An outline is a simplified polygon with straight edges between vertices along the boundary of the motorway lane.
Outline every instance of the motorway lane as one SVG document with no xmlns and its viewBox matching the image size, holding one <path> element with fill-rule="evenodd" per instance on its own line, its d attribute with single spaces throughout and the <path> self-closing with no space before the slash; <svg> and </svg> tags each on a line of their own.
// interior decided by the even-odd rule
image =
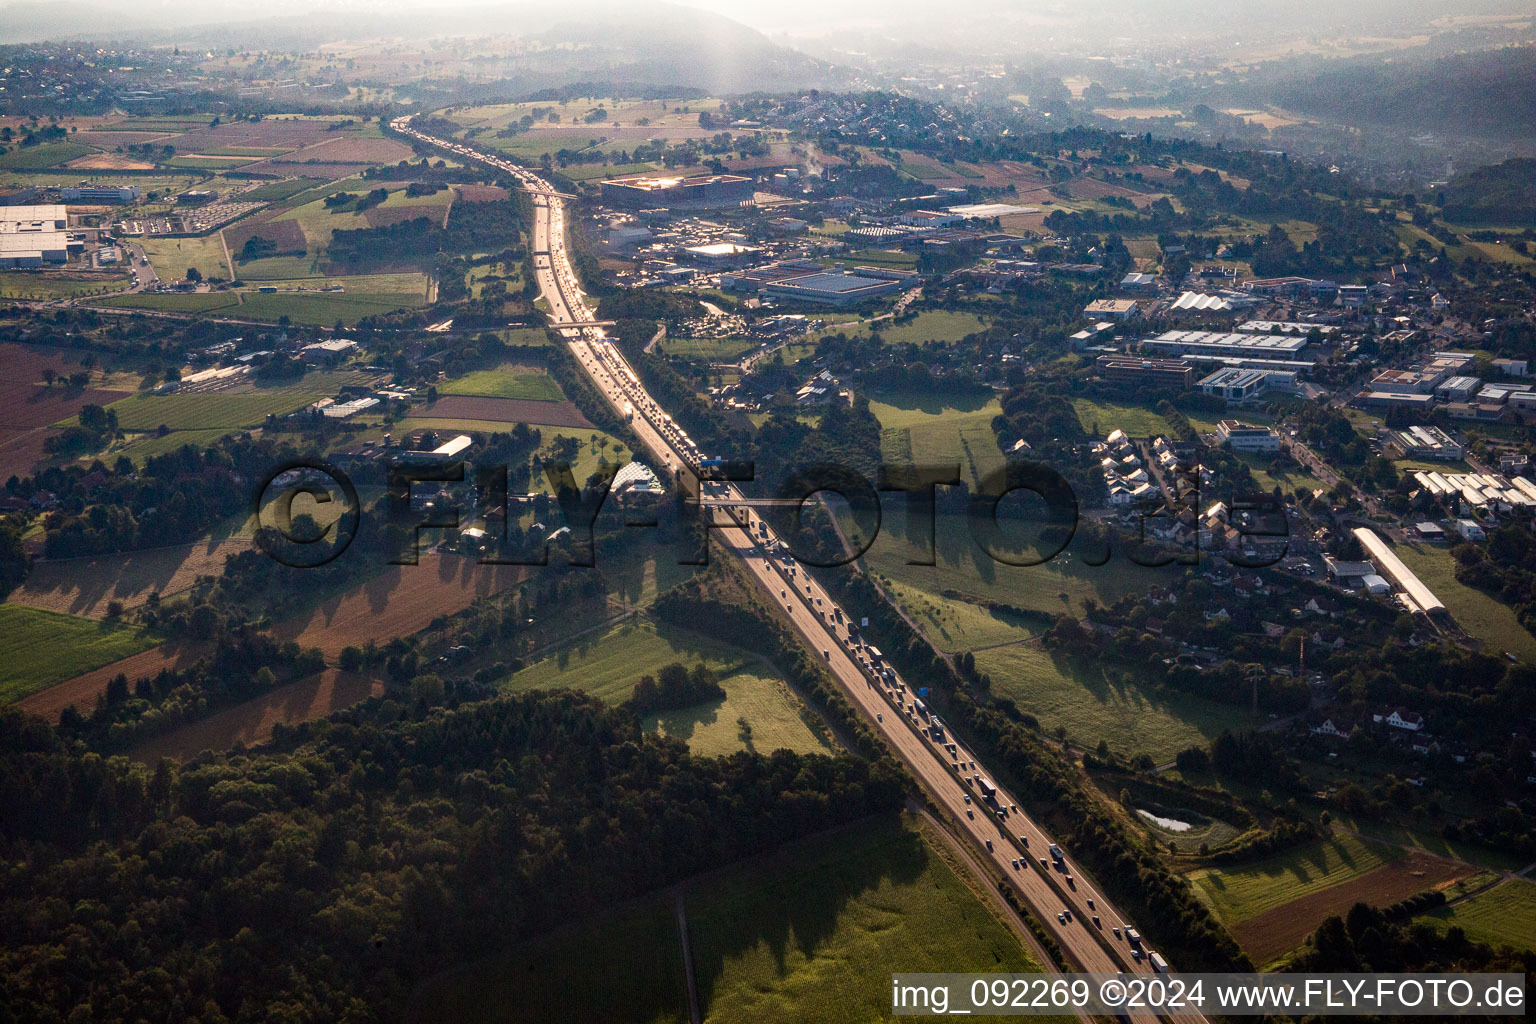
<svg viewBox="0 0 1536 1024">
<path fill-rule="evenodd" d="M 742 557 L 753 576 L 776 598 L 798 630 L 819 650 L 847 693 L 961 827 L 972 836 L 995 868 L 1030 904 L 1048 932 L 1082 969 L 1098 973 L 1152 973 L 1147 961 L 1133 962 L 1125 939 L 1115 940 L 1110 929 L 1127 922 L 1087 878 L 1075 878 L 1075 887 L 1068 887 L 1069 856 L 1060 869 L 1040 866 L 1041 855 L 1049 859 L 1050 836 L 1025 814 L 1010 811 L 1001 821 L 980 804 L 980 791 L 961 777 L 957 764 L 976 760 L 961 747 L 954 756 L 924 734 L 895 703 L 898 686 L 911 692 L 896 675 L 886 682 L 854 660 L 864 651 L 835 621 L 837 605 L 817 582 L 770 554 L 779 541 L 767 524 L 745 507 L 737 514 L 745 528 L 717 530 L 724 547 Z M 690 470 L 703 455 L 645 391 L 617 348 L 594 327 L 561 329 L 580 364 L 615 411 L 627 417 L 640 442 L 689 489 L 698 492 L 698 480 Z M 400 119 L 395 128 L 443 148 L 506 170 L 535 193 L 534 249 L 549 255 L 536 260 L 536 276 L 555 323 L 595 319 L 581 294 L 564 245 L 564 205 L 548 185 L 521 167 L 463 146 L 414 132 Z M 996 801 L 1004 808 L 1017 802 L 999 788 Z M 1202 1024 L 1206 1018 L 1192 1012 L 1172 1018 Z M 1073 920 L 1063 924 L 1055 915 L 1070 908 Z M 741 493 L 727 484 L 723 495 L 740 499 Z M 1096 913 L 1102 921 L 1102 931 L 1090 923 Z M 1136 1014 L 1133 1019 L 1156 1020 L 1153 1014 Z M 989 777 L 978 761 L 977 774 Z"/>
</svg>

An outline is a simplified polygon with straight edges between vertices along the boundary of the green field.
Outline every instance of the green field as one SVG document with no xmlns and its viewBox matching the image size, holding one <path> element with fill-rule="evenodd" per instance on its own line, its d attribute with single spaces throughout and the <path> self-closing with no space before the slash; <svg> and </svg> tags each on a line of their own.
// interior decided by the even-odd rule
<svg viewBox="0 0 1536 1024">
<path fill-rule="evenodd" d="M 1017 938 L 967 886 L 925 836 L 893 824 L 866 826 L 808 840 L 716 879 L 688 894 L 689 924 L 701 1002 L 707 1024 L 758 1024 L 778 1020 L 812 1024 L 886 1020 L 890 1012 L 890 971 L 1040 972 Z"/>
<path fill-rule="evenodd" d="M 260 425 L 268 414 L 283 415 L 305 406 L 331 392 L 301 385 L 259 389 L 252 391 L 229 391 L 197 394 L 133 395 L 108 405 L 117 414 L 120 427 L 126 431 L 154 431 L 163 425 L 174 431 L 187 430 L 192 431 L 225 430 Z"/>
<path fill-rule="evenodd" d="M 889 1014 L 890 971 L 1039 972 L 1012 932 L 976 897 L 924 835 L 896 823 L 864 822 L 831 834 L 815 836 L 686 884 L 682 888 L 702 1014 L 709 1023 L 794 1021 L 798 1024 L 883 1020 Z M 681 1024 L 688 1016 L 679 933 L 672 898 L 655 893 L 602 917 L 435 978 L 416 994 L 409 1017 L 420 1024 L 469 1020 L 514 1024 L 560 1020 L 628 1024 Z"/>
<path fill-rule="evenodd" d="M 1401 858 L 1401 853 L 1392 847 L 1367 843 L 1349 834 L 1339 834 L 1329 839 L 1253 863 L 1231 868 L 1197 870 L 1188 876 L 1197 894 L 1221 921 L 1229 926 L 1282 906 L 1315 892 L 1350 881 Z"/>
<path fill-rule="evenodd" d="M 349 324 L 365 317 L 385 314 L 404 308 L 413 308 L 425 304 L 424 293 L 268 293 L 244 292 L 238 314 L 242 318 L 277 321 L 286 316 L 292 323 L 316 326 L 330 326 L 339 321 Z"/>
<path fill-rule="evenodd" d="M 870 408 L 882 425 L 882 456 L 892 463 L 933 464 L 961 463 L 963 480 L 968 473 L 984 474 L 1002 464 L 1003 457 L 991 428 L 991 420 L 1001 412 L 997 398 L 989 393 L 968 396 L 882 392 L 870 395 Z"/>
<path fill-rule="evenodd" d="M 240 197 L 242 201 L 263 202 L 273 202 L 289 198 L 322 183 L 319 179 L 307 178 L 296 178 L 263 184 L 245 193 Z"/>
<path fill-rule="evenodd" d="M 1058 663 L 1038 644 L 1026 643 L 977 652 L 976 668 L 992 677 L 993 692 L 1013 699 L 1022 711 L 1033 714 L 1047 733 L 1064 726 L 1072 743 L 1091 749 L 1103 738 L 1116 751 L 1128 755 L 1146 753 L 1159 763 L 1171 760 L 1179 750 L 1192 745 L 1205 746 L 1225 729 L 1236 730 L 1258 724 L 1243 709 L 1173 692 L 1157 694 L 1117 672 Z"/>
<path fill-rule="evenodd" d="M 974 542 L 966 516 L 941 511 L 934 526 L 936 566 L 911 565 L 907 562 L 927 557 L 926 538 L 909 538 L 901 502 L 886 505 L 881 534 L 864 558 L 865 564 L 890 579 L 937 596 L 951 590 L 978 603 L 994 601 L 1029 610 L 1054 614 L 1080 609 L 1088 597 L 1108 606 L 1129 593 L 1145 593 L 1150 587 L 1168 585 L 1181 570 L 1176 567 L 1152 568 L 1135 565 L 1118 552 L 1103 566 L 1086 565 L 1072 547 L 1052 560 L 1036 566 L 1013 566 L 995 561 Z"/>
<path fill-rule="evenodd" d="M 191 238 L 143 238 L 141 243 L 147 257 L 162 281 L 168 282 L 185 279 L 187 268 L 194 267 L 206 277 L 219 277 L 229 281 L 233 279 L 226 258 L 220 231 L 207 236 Z"/>
<path fill-rule="evenodd" d="M 236 262 L 238 278 L 243 282 L 275 283 L 283 281 L 296 281 L 313 278 L 317 281 L 323 281 L 320 257 L 312 254 L 273 256 L 249 261 L 241 259 L 238 250 L 231 253 Z"/>
<path fill-rule="evenodd" d="M 764 754 L 783 748 L 800 753 L 835 753 L 835 748 L 819 729 L 814 717 L 782 681 L 768 673 L 759 662 L 722 675 L 720 682 L 727 693 L 726 699 L 701 707 L 653 714 L 644 719 L 646 730 L 683 740 L 693 752 L 702 756 L 726 756 L 745 749 Z M 745 719 L 750 729 L 750 738 L 746 740 L 738 720 Z"/>
<path fill-rule="evenodd" d="M 239 294 L 231 291 L 219 292 L 150 294 L 140 293 L 112 296 L 101 299 L 99 305 L 167 312 L 192 313 L 203 313 L 221 311 L 227 316 L 241 315 L 239 309 Z"/>
<path fill-rule="evenodd" d="M 149 648 L 158 642 L 141 628 L 123 625 L 108 625 L 94 620 L 9 604 L 0 604 L 0 704 L 9 704 L 55 684 Z"/>
<path fill-rule="evenodd" d="M 565 396 L 554 379 L 542 369 L 513 363 L 509 363 L 492 370 L 476 371 L 438 385 L 438 393 L 446 395 L 466 395 L 552 402 L 565 401 Z"/>
<path fill-rule="evenodd" d="M 1152 409 L 1135 405 L 1098 401 L 1086 398 L 1076 398 L 1072 403 L 1084 430 L 1101 439 L 1118 428 L 1133 437 L 1152 437 L 1160 435 L 1168 436 L 1171 432 L 1167 420 Z"/>
<path fill-rule="evenodd" d="M 78 143 L 65 141 L 28 146 L 17 145 L 8 152 L 0 155 L 0 170 L 29 171 L 55 168 L 94 151 L 91 147 Z"/>
<path fill-rule="evenodd" d="M 279 221 L 290 220 L 297 222 L 306 237 L 310 254 L 320 254 L 328 245 L 334 230 L 352 230 L 370 227 L 366 216 L 349 208 L 326 208 L 322 200 L 328 195 L 343 191 L 366 193 L 377 187 L 389 187 L 354 179 L 347 179 L 346 187 L 333 187 L 340 183 L 295 197 L 303 202 L 274 219 Z M 421 196 L 408 196 L 403 184 L 390 192 L 378 209 L 412 208 L 419 210 L 420 214 L 441 223 L 453 198 L 452 189 Z"/>
<path fill-rule="evenodd" d="M 213 444 L 232 431 L 226 428 L 209 428 L 211 429 L 174 430 L 164 435 L 149 433 L 133 435 L 119 447 L 112 448 L 109 453 L 113 460 L 120 455 L 126 456 L 137 465 L 141 465 L 150 458 L 177 450 L 184 445 L 191 445 L 195 448 L 202 448 Z"/>
<path fill-rule="evenodd" d="M 1455 926 L 1461 927 L 1471 939 L 1497 946 L 1508 946 L 1521 950 L 1536 950 L 1536 882 L 1522 879 L 1512 879 L 1454 905 L 1439 908 L 1416 919 L 1427 922 L 1442 930 Z"/>
<path fill-rule="evenodd" d="M 1395 546 L 1394 552 L 1444 604 L 1457 623 L 1474 637 L 1483 641 L 1493 653 L 1508 652 L 1527 662 L 1536 663 L 1536 638 L 1520 624 L 1512 608 L 1483 592 L 1455 580 L 1453 560 L 1448 549 L 1426 545 L 1405 545 Z"/>
<path fill-rule="evenodd" d="M 1028 624 L 1017 616 L 1004 612 L 994 612 L 968 601 L 950 599 L 898 583 L 885 584 L 901 605 L 938 648 L 947 653 L 957 653 L 978 648 L 1017 642 L 1039 634 L 1038 624 Z"/>
<path fill-rule="evenodd" d="M 725 361 L 734 361 L 757 346 L 758 342 L 736 338 L 679 338 L 667 337 L 658 343 L 658 349 L 665 354 L 681 358 L 708 362 Z"/>
<path fill-rule="evenodd" d="M 47 300 L 73 298 L 122 289 L 128 283 L 124 275 L 96 275 L 86 276 L 60 275 L 56 276 L 25 272 L 0 272 L 0 298 L 26 298 Z"/>
<path fill-rule="evenodd" d="M 768 667 L 749 652 L 647 621 L 632 619 L 604 631 L 589 634 L 558 653 L 514 674 L 502 687 L 510 692 L 567 687 L 585 691 L 613 704 L 625 701 L 641 675 L 653 675 L 671 662 L 691 666 L 701 661 L 717 672 L 727 693 L 726 700 L 699 707 L 647 716 L 646 729 L 682 739 L 700 754 L 726 754 L 748 748 L 739 735 L 738 718 L 745 717 L 752 728 L 751 748 L 765 753 L 783 746 L 801 752 L 830 752 L 829 744 L 807 724 L 805 709 Z"/>
<path fill-rule="evenodd" d="M 1270 460 L 1256 454 L 1232 453 L 1248 466 L 1258 487 L 1266 491 L 1271 491 L 1278 485 L 1287 495 L 1298 489 L 1309 491 L 1325 489 L 1322 481 L 1306 471 L 1298 464 L 1292 460 L 1287 460 L 1288 472 L 1277 476 L 1270 473 L 1267 468 Z"/>
<path fill-rule="evenodd" d="M 906 322 L 897 324 L 890 320 L 853 324 L 834 324 L 816 333 L 818 338 L 841 333 L 849 337 L 866 337 L 876 332 L 887 342 L 899 344 L 922 344 L 932 341 L 952 343 L 986 328 L 987 323 L 982 317 L 970 312 L 935 310 L 923 310 Z"/>
</svg>

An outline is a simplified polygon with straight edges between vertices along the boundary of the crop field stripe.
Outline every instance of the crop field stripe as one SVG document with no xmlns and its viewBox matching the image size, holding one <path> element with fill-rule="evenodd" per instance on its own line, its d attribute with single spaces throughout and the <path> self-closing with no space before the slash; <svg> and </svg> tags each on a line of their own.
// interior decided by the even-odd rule
<svg viewBox="0 0 1536 1024">
<path fill-rule="evenodd" d="M 0 604 L 0 704 L 9 704 L 81 674 L 145 650 L 156 642 L 152 635 L 136 627 L 104 624 L 93 620 L 11 604 Z"/>
</svg>

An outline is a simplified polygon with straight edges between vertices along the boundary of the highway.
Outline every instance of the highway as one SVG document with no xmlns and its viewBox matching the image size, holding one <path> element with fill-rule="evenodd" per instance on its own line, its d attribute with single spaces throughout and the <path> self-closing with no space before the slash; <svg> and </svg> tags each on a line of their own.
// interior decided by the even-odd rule
<svg viewBox="0 0 1536 1024">
<path fill-rule="evenodd" d="M 744 504 L 727 510 L 716 534 L 724 549 L 741 557 L 749 571 L 825 661 L 850 698 L 935 799 L 970 836 L 1000 878 L 1005 877 L 1072 961 L 1088 972 L 1152 974 L 1147 958 L 1135 959 L 1122 929 L 1131 925 L 1088 878 L 1076 876 L 1069 853 L 1055 860 L 1050 853 L 1053 838 L 1017 807 L 1017 801 L 1000 787 L 990 807 L 978 780 L 992 779 L 982 764 L 946 733 L 942 741 L 931 738 L 928 716 L 915 710 L 913 689 L 863 642 L 828 592 L 794 564 L 770 526 Z M 597 327 L 561 329 L 573 355 L 608 402 L 628 422 L 642 445 L 686 488 L 699 495 L 701 485 L 694 470 L 706 456 L 647 392 L 615 344 Z M 396 131 L 515 175 L 533 195 L 535 268 L 542 296 L 549 302 L 552 325 L 593 320 L 565 250 L 565 201 L 549 185 L 523 167 L 463 145 L 416 132 L 403 117 L 391 125 Z M 746 500 L 731 484 L 704 483 L 711 499 Z M 1172 1019 L 1204 1023 L 1200 1014 L 1184 1013 Z M 1130 1015 L 1137 1020 L 1155 1020 L 1155 1014 Z"/>
</svg>

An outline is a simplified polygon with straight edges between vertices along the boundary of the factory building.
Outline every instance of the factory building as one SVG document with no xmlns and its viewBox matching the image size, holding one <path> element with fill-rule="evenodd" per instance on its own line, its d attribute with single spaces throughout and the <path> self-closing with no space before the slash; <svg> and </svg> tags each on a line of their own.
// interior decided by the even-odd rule
<svg viewBox="0 0 1536 1024">
<path fill-rule="evenodd" d="M 1200 381 L 1198 387 L 1203 393 L 1221 397 L 1229 402 L 1240 403 L 1255 400 L 1269 390 L 1295 391 L 1296 385 L 1296 376 L 1295 372 L 1233 367 L 1225 367 L 1214 372 Z"/>
<path fill-rule="evenodd" d="M 85 204 L 126 204 L 136 202 L 141 198 L 141 190 L 136 186 L 82 186 L 66 186 L 60 189 L 61 198 L 68 202 L 77 202 Z"/>
<path fill-rule="evenodd" d="M 1180 356 L 1246 357 L 1270 360 L 1296 360 L 1308 344 L 1306 337 L 1260 334 L 1229 333 L 1189 330 L 1172 330 L 1156 337 L 1142 340 L 1138 346 L 1148 354 L 1167 357 Z"/>
<path fill-rule="evenodd" d="M 1099 378 L 1112 382 L 1155 387 L 1174 387 L 1187 390 L 1193 383 L 1193 369 L 1189 364 L 1178 360 L 1145 359 L 1130 356 L 1104 355 L 1095 360 Z"/>
<path fill-rule="evenodd" d="M 662 207 L 696 209 L 719 208 L 739 206 L 752 201 L 755 193 L 753 180 L 747 177 L 727 174 L 692 177 L 664 176 L 652 174 L 640 174 L 603 181 L 600 186 L 602 201 L 609 205 L 633 209 Z"/>
<path fill-rule="evenodd" d="M 1271 428 L 1246 424 L 1230 419 L 1224 419 L 1218 423 L 1218 436 L 1221 442 L 1236 451 L 1251 452 L 1277 452 L 1281 444 L 1279 434 Z"/>
<path fill-rule="evenodd" d="M 0 206 L 0 268 L 29 268 L 66 262 L 68 258 L 67 207 L 62 205 Z"/>
<path fill-rule="evenodd" d="M 1430 458 L 1451 461 L 1462 459 L 1465 447 L 1438 427 L 1415 426 L 1405 430 L 1390 430 L 1386 432 L 1387 439 L 1402 451 L 1405 456 L 1417 458 Z"/>
</svg>

